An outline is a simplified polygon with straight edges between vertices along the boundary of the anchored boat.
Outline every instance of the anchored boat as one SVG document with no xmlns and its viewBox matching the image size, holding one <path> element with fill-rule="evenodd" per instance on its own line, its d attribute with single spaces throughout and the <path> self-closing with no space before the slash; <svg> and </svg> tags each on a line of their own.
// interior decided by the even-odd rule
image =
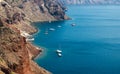
<svg viewBox="0 0 120 74">
<path fill-rule="evenodd" d="M 56 30 L 53 28 L 48 29 L 51 31 L 52 31 Z"/>
<path fill-rule="evenodd" d="M 72 24 L 70 25 L 75 26 L 77 24 Z"/>
<path fill-rule="evenodd" d="M 59 49 L 56 50 L 57 55 L 60 57 L 62 56 L 62 50 L 60 50 L 60 46 L 59 45 Z"/>
</svg>

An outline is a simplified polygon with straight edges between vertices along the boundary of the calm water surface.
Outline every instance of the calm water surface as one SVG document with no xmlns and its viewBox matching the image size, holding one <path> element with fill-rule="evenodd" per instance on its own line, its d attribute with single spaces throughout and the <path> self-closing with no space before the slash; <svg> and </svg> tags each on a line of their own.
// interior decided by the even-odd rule
<svg viewBox="0 0 120 74">
<path fill-rule="evenodd" d="M 36 34 L 34 36 L 35 39 L 34 44 L 35 44 L 44 48 L 45 49 L 41 57 L 37 57 L 35 60 L 39 65 L 50 71 L 54 74 L 120 74 L 120 6 L 70 6 L 69 5 L 67 14 L 71 17 L 72 17 L 72 20 L 66 21 L 55 22 L 49 23 L 35 23 L 37 28 L 41 30 Z M 55 51 L 55 50 L 59 48 L 59 44 L 61 47 L 63 57 L 58 57 Z M 56 30 L 54 31 L 49 31 L 48 28 L 53 28 Z M 46 30 L 47 31 L 48 29 L 48 36 L 44 34 Z M 77 25 L 73 27 L 72 28 L 71 24 L 74 23 Z M 57 26 L 59 25 L 63 26 L 60 28 Z"/>
</svg>

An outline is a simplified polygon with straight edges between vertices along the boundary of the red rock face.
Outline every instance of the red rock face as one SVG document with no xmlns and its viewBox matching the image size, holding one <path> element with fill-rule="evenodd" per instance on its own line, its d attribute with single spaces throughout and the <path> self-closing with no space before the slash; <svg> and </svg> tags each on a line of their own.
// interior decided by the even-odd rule
<svg viewBox="0 0 120 74">
<path fill-rule="evenodd" d="M 46 12 L 45 7 L 49 13 L 53 16 L 54 16 L 54 18 L 58 20 L 62 20 L 66 19 L 65 16 L 65 9 L 66 9 L 64 5 L 63 5 L 57 0 L 52 1 L 54 0 L 34 0 L 37 5 L 38 5 L 42 12 L 43 10 L 43 13 Z"/>
<path fill-rule="evenodd" d="M 10 29 L 10 27 L 7 27 L 4 26 L 0 27 L 0 60 L 3 60 L 1 61 L 3 62 L 0 61 L 0 68 L 3 73 L 10 74 L 13 72 L 17 73 L 18 74 L 49 74 L 49 72 L 46 72 L 48 71 L 41 69 L 43 68 L 40 68 L 36 65 L 34 64 L 36 63 L 32 62 L 31 58 L 35 56 L 33 55 L 37 55 L 39 53 L 39 49 L 38 51 L 35 46 L 34 46 L 30 43 L 26 42 L 26 41 L 25 37 L 20 36 L 20 33 L 15 29 L 14 28 Z M 37 68 L 35 69 L 32 68 Z"/>
<path fill-rule="evenodd" d="M 22 37 L 18 34 L 8 28 L 4 27 L 2 28 L 0 28 L 0 33 L 1 31 L 0 37 L 1 41 L 0 39 L 1 48 L 0 46 L 1 50 L 1 54 L 2 53 L 4 54 L 1 56 L 4 60 L 9 68 L 15 72 L 17 73 L 24 74 L 24 72 L 30 71 L 29 68 L 30 68 L 29 65 L 29 58 L 28 51 L 26 49 L 26 42 L 24 37 Z"/>
<path fill-rule="evenodd" d="M 59 4 L 57 0 L 4 0 L 4 2 L 0 3 L 0 74 L 15 74 L 13 73 L 22 74 L 50 74 L 50 73 L 42 68 L 41 68 L 35 63 L 30 59 L 32 59 L 42 51 L 40 50 L 39 50 L 34 46 L 31 43 L 27 42 L 26 43 L 26 38 L 21 36 L 20 33 L 20 31 L 24 31 L 28 33 L 33 33 L 37 31 L 34 27 L 30 25 L 31 22 L 40 21 L 48 21 L 63 20 L 69 18 L 65 15 L 64 8 L 60 3 Z M 1 20 L 2 18 L 2 22 Z"/>
</svg>

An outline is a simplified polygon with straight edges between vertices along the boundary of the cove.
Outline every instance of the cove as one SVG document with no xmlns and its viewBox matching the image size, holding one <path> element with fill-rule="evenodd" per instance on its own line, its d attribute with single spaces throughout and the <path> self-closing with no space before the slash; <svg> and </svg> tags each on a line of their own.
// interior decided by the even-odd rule
<svg viewBox="0 0 120 74">
<path fill-rule="evenodd" d="M 72 18 L 72 20 L 64 21 L 50 22 L 52 23 L 47 22 L 43 23 L 35 23 L 35 26 L 41 31 L 34 35 L 34 37 L 35 39 L 33 43 L 39 46 L 44 48 L 43 54 L 39 57 L 38 57 L 34 60 L 41 66 L 48 70 L 54 74 L 120 74 L 120 27 L 120 6 L 113 6 L 115 5 L 109 6 L 81 6 L 76 5 L 72 6 L 68 6 L 68 10 L 67 14 Z M 61 45 L 62 54 L 63 56 L 59 58 L 55 51 L 59 48 L 59 45 Z M 55 29 L 54 31 L 50 31 L 49 28 L 53 28 Z M 48 34 L 46 36 L 45 31 L 48 30 Z M 72 23 L 76 24 L 75 26 L 71 26 Z M 57 27 L 60 26 L 62 27 Z"/>
</svg>

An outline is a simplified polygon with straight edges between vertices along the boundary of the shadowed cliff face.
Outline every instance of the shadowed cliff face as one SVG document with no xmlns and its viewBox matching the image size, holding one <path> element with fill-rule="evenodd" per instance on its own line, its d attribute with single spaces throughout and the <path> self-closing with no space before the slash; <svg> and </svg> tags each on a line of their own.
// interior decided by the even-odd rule
<svg viewBox="0 0 120 74">
<path fill-rule="evenodd" d="M 31 43 L 27 42 L 26 43 L 26 38 L 21 36 L 21 32 L 30 33 L 28 34 L 33 33 L 37 31 L 34 27 L 30 25 L 32 23 L 30 22 L 43 21 L 51 21 L 68 19 L 68 18 L 65 14 L 65 7 L 64 7 L 56 0 L 0 0 L 0 74 L 50 74 L 49 72 L 40 67 L 35 63 L 31 60 L 34 57 L 39 54 L 40 50 L 39 50 L 34 46 Z"/>
<path fill-rule="evenodd" d="M 59 0 L 5 0 L 1 2 L 0 3 L 0 17 L 2 17 L 3 18 L 4 16 L 4 20 L 9 24 L 14 24 L 14 26 L 18 28 L 20 30 L 24 31 L 28 33 L 32 33 L 36 32 L 36 29 L 30 25 L 31 22 L 44 21 L 53 21 L 60 20 L 69 19 L 65 14 L 65 10 L 66 8 L 59 2 L 57 1 Z M 27 28 L 28 27 L 30 28 Z"/>
<path fill-rule="evenodd" d="M 35 4 L 36 2 L 39 6 L 40 10 L 44 13 L 48 12 L 50 14 L 56 19 L 59 20 L 66 19 L 65 12 L 65 7 L 62 6 L 65 6 L 61 4 L 56 0 L 35 0 Z"/>
<path fill-rule="evenodd" d="M 28 61 L 29 57 L 29 56 L 25 54 L 28 54 L 27 50 L 25 50 L 25 46 L 26 42 L 24 37 L 22 37 L 18 34 L 8 28 L 4 27 L 3 27 L 1 28 L 0 29 L 0 46 L 1 44 L 0 48 L 2 49 L 0 49 L 1 57 L 0 55 L 1 59 L 3 59 L 6 64 L 7 68 L 14 71 L 14 72 L 22 74 L 26 71 L 23 71 L 29 69 L 29 62 L 28 64 L 29 60 Z M 23 56 L 24 55 L 26 56 Z"/>
<path fill-rule="evenodd" d="M 0 18 L 0 27 L 4 26 L 3 25 L 3 23 Z"/>
<path fill-rule="evenodd" d="M 8 74 L 48 74 L 50 73 L 45 70 L 37 66 L 31 59 L 41 51 L 39 50 L 37 50 L 36 47 L 35 47 L 29 43 L 27 42 L 26 41 L 25 37 L 20 36 L 19 32 L 15 31 L 17 30 L 12 28 L 11 30 L 9 27 L 3 26 L 1 23 L 3 22 L 0 22 L 0 74 L 5 74 L 3 73 Z"/>
<path fill-rule="evenodd" d="M 22 11 L 23 9 L 23 11 L 25 15 L 30 15 L 26 17 L 30 18 L 32 20 L 34 19 L 32 18 L 36 19 L 34 18 L 36 15 L 37 19 L 33 21 L 39 21 L 37 20 L 41 21 L 40 20 L 44 21 L 55 20 L 62 20 L 67 19 L 66 15 L 65 14 L 65 9 L 64 5 L 61 4 L 57 1 L 59 0 L 5 0 L 6 2 L 12 6 L 20 8 Z M 30 13 L 30 14 L 27 13 L 31 12 Z M 48 18 L 45 18 L 46 17 Z"/>
</svg>

